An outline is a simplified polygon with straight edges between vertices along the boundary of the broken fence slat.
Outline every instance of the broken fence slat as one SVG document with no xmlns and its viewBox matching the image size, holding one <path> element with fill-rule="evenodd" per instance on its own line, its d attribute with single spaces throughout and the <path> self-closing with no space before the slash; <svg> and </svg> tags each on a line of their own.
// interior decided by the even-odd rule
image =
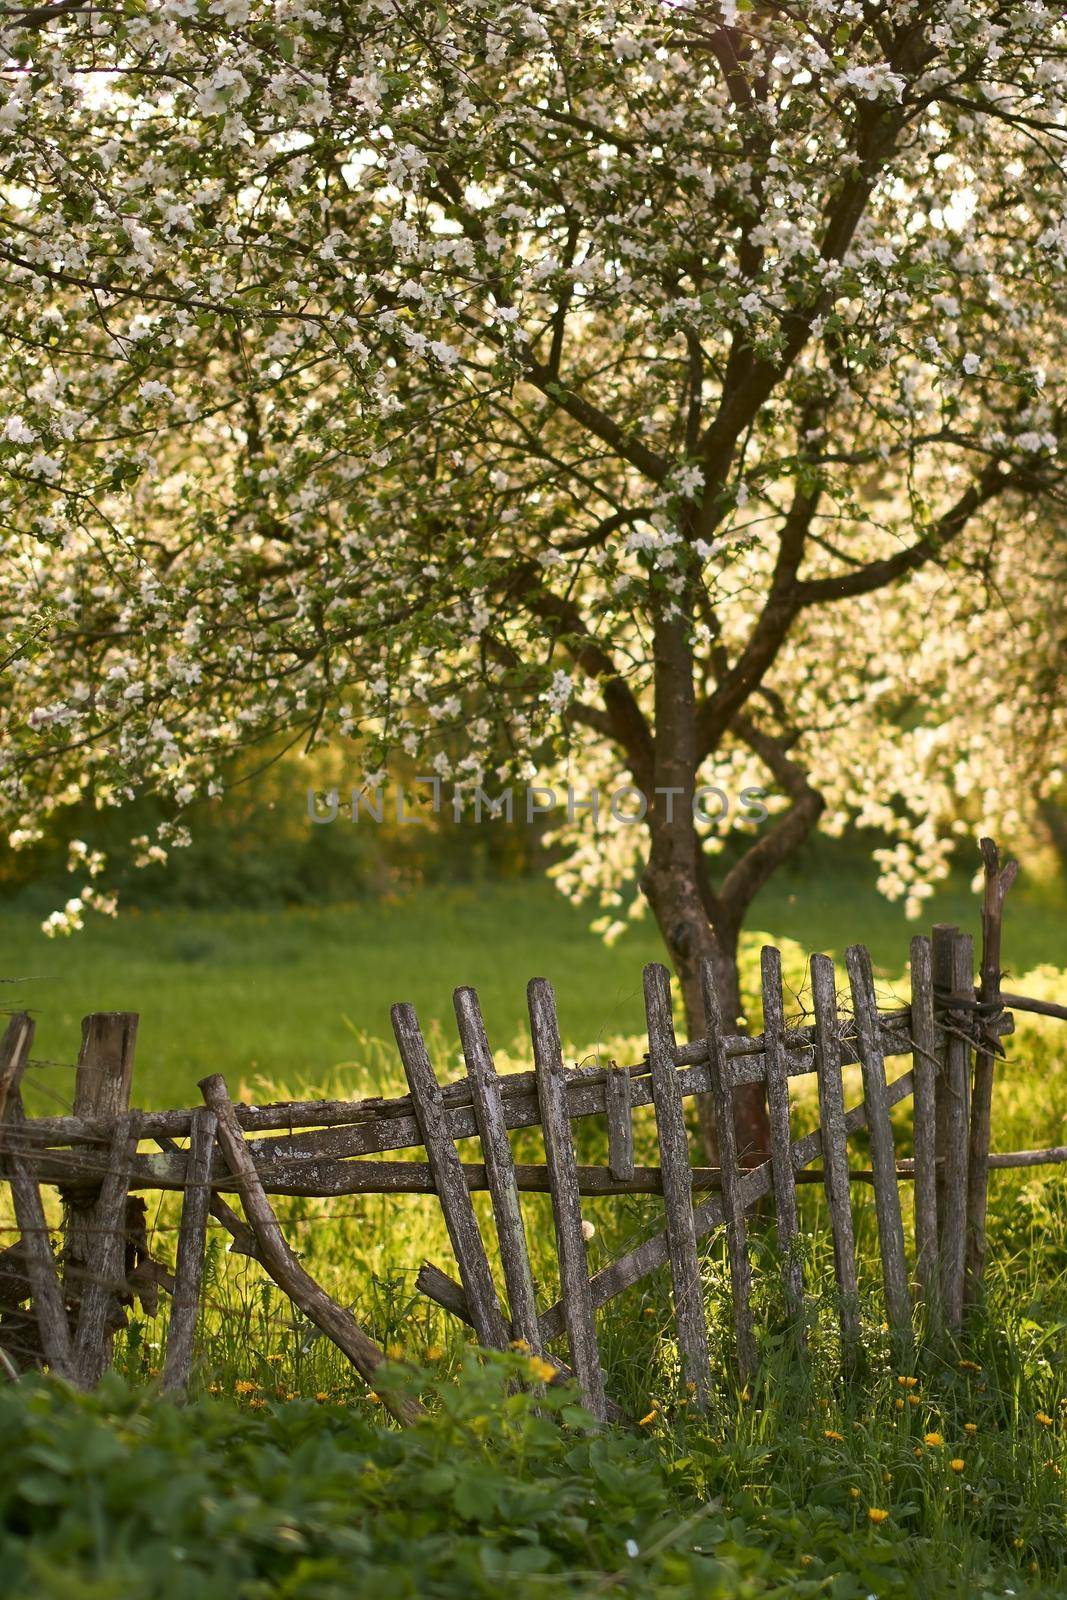
<svg viewBox="0 0 1067 1600">
<path fill-rule="evenodd" d="M 255 1233 L 259 1248 L 258 1259 L 282 1291 L 343 1353 L 370 1386 L 385 1358 L 382 1350 L 367 1335 L 350 1312 L 333 1301 L 298 1262 L 285 1239 L 276 1216 L 264 1192 L 235 1115 L 225 1080 L 219 1073 L 201 1079 L 199 1085 L 205 1101 L 217 1118 L 217 1136 L 236 1179 L 248 1222 Z M 396 1395 L 389 1388 L 378 1388 L 383 1403 L 396 1420 L 408 1425 L 426 1413 L 419 1401 Z"/>
<path fill-rule="evenodd" d="M 663 1181 L 664 1208 L 680 1351 L 684 1377 L 700 1407 L 705 1407 L 710 1397 L 710 1363 L 704 1301 L 693 1218 L 692 1181 L 687 1135 L 675 1062 L 676 1049 L 669 974 L 663 965 L 655 963 L 645 966 L 643 980 L 654 1103 Z"/>
<path fill-rule="evenodd" d="M 926 1305 L 927 1324 L 931 1332 L 938 1331 L 941 1321 L 941 1296 L 938 1245 L 938 1206 L 936 1156 L 936 1083 L 939 1060 L 939 1040 L 934 1011 L 932 954 L 930 940 L 919 934 L 912 939 L 910 952 L 912 1032 L 914 1042 L 913 1071 L 915 1083 L 913 1118 L 915 1173 L 914 1209 L 916 1242 L 916 1268 Z"/>
<path fill-rule="evenodd" d="M 536 1353 L 541 1349 L 534 1285 L 512 1153 L 504 1116 L 500 1080 L 496 1072 L 477 996 L 473 988 L 463 987 L 454 992 L 454 1005 L 483 1152 L 485 1171 L 491 1197 L 510 1312 L 512 1337 L 525 1340 Z M 461 1167 L 460 1177 L 466 1185 L 466 1176 Z"/>
<path fill-rule="evenodd" d="M 732 1293 L 738 1367 L 742 1383 L 755 1371 L 756 1355 L 750 1302 L 751 1290 L 751 1266 L 748 1256 L 742 1180 L 738 1166 L 732 1095 L 722 1039 L 721 1014 L 712 967 L 705 959 L 700 965 L 711 1090 L 715 1112 L 721 1172 L 722 1213 L 725 1220 Z"/>
<path fill-rule="evenodd" d="M 835 974 L 832 961 L 822 953 L 811 956 L 810 969 L 814 1013 L 817 1084 L 822 1132 L 824 1186 L 830 1218 L 835 1270 L 838 1292 L 843 1366 L 852 1367 L 859 1353 L 859 1307 L 854 1234 L 849 1187 L 846 1117 L 844 1107 Z"/>
<path fill-rule="evenodd" d="M 193 1118 L 187 1178 L 183 1199 L 177 1249 L 175 1276 L 162 1380 L 164 1390 L 186 1390 L 191 1376 L 194 1344 L 203 1272 L 210 1197 L 210 1171 L 216 1136 L 217 1120 L 214 1112 L 205 1106 Z"/>
<path fill-rule="evenodd" d="M 472 1312 L 479 1340 L 486 1348 L 505 1349 L 509 1342 L 509 1332 L 502 1313 L 480 1230 L 455 1144 L 449 1132 L 440 1087 L 432 1068 L 414 1008 L 406 1003 L 391 1007 L 392 1025 L 410 1089 L 415 1112 L 462 1281 Z"/>
<path fill-rule="evenodd" d="M 798 1257 L 798 1214 L 795 1177 L 791 1154 L 790 1101 L 785 1055 L 785 1020 L 780 951 L 766 945 L 761 952 L 761 979 L 767 1078 L 766 1083 L 777 1232 L 783 1267 L 783 1281 L 787 1306 L 792 1317 L 798 1315 L 803 1305 L 803 1284 L 801 1264 Z"/>
<path fill-rule="evenodd" d="M 876 997 L 870 955 L 863 945 L 853 945 L 846 950 L 846 962 L 861 1047 L 861 1061 L 874 1182 L 875 1204 L 889 1330 L 904 1348 L 912 1343 L 911 1308 L 893 1136 L 886 1096 L 886 1074 L 878 1038 Z"/>
<path fill-rule="evenodd" d="M 605 1394 L 599 1358 L 577 1181 L 576 1162 L 565 1091 L 565 1079 L 554 994 L 548 981 L 534 978 L 528 986 L 528 1005 L 546 1158 L 549 1170 L 564 1316 L 573 1367 L 586 1406 L 596 1417 L 605 1418 Z"/>
</svg>

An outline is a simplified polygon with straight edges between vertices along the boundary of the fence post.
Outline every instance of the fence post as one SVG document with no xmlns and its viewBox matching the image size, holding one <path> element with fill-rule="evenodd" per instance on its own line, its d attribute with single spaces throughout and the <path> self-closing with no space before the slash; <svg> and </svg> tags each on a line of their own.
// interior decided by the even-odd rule
<svg viewBox="0 0 1067 1600">
<path fill-rule="evenodd" d="M 111 1176 L 118 1182 L 120 1175 L 107 1173 L 102 1182 L 90 1188 L 60 1190 L 64 1205 L 63 1273 L 67 1298 L 79 1312 L 90 1287 L 95 1284 L 107 1289 L 108 1307 L 97 1349 L 91 1352 L 83 1346 L 79 1363 L 87 1383 L 100 1375 L 110 1361 L 115 1326 L 119 1323 L 114 1295 L 116 1259 L 120 1275 L 124 1268 L 125 1203 L 116 1208 Z M 112 1123 L 106 1145 L 109 1167 L 120 1156 L 114 1135 L 128 1114 L 138 1022 L 137 1013 L 95 1013 L 84 1018 L 75 1083 L 74 1115 L 86 1120 Z"/>
<path fill-rule="evenodd" d="M 985 1229 L 988 1183 L 993 1079 L 996 1059 L 994 1036 L 987 1034 L 987 1047 L 978 1051 L 975 1058 L 970 1126 L 967 1213 L 967 1230 L 964 1293 L 965 1304 L 973 1304 L 980 1292 L 987 1247 Z M 979 842 L 985 869 L 982 917 L 982 947 L 979 994 L 983 1007 L 992 1007 L 999 1002 L 1003 902 L 1018 872 L 1018 863 L 1010 859 L 1001 866 L 998 848 L 993 840 L 984 838 Z M 982 1027 L 989 1029 L 994 1019 L 992 1011 L 982 1010 Z"/>
</svg>

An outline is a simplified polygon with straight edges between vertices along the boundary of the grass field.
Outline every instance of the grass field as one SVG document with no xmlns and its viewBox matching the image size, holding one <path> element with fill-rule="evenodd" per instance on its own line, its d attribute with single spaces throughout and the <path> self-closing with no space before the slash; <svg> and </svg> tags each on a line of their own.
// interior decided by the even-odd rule
<svg viewBox="0 0 1067 1600">
<path fill-rule="evenodd" d="M 874 1208 L 863 1185 L 853 1191 L 861 1280 L 864 1366 L 852 1383 L 841 1383 L 827 1230 L 820 1191 L 802 1189 L 806 1357 L 785 1314 L 770 1221 L 753 1228 L 760 1375 L 745 1392 L 734 1381 L 728 1269 L 719 1240 L 707 1242 L 703 1264 L 716 1395 L 708 1416 L 694 1415 L 679 1380 L 669 1280 L 663 1271 L 610 1304 L 597 1320 L 607 1387 L 638 1425 L 597 1435 L 565 1392 L 540 1407 L 508 1383 L 525 1372 L 521 1355 L 479 1364 L 464 1332 L 413 1290 L 424 1256 L 454 1270 L 439 1208 L 426 1197 L 284 1201 L 282 1223 L 309 1270 L 357 1314 L 432 1409 L 427 1424 L 400 1435 L 325 1340 L 212 1231 L 195 1396 L 181 1408 L 156 1392 L 167 1318 L 134 1312 L 116 1347 L 117 1374 L 86 1400 L 45 1379 L 0 1389 L 0 1557 L 9 1591 L 31 1600 L 440 1600 L 626 1595 L 685 1600 L 791 1596 L 875 1600 L 1049 1599 L 1067 1593 L 1067 1169 L 996 1174 L 991 1191 L 988 1301 L 959 1344 L 924 1345 L 907 1365 L 892 1356 L 884 1328 Z M 0 971 L 39 1013 L 37 1057 L 70 1062 L 85 1010 L 134 1008 L 143 1016 L 134 1095 L 140 1104 L 191 1103 L 202 1071 L 217 1067 L 264 1098 L 321 1084 L 358 1093 L 399 1081 L 387 1021 L 393 999 L 416 1002 L 446 1072 L 456 1066 L 450 992 L 459 981 L 478 984 L 492 1037 L 522 1060 L 525 979 L 538 972 L 554 980 L 572 1051 L 640 1049 L 640 965 L 660 953 L 650 924 L 607 950 L 586 932 L 587 915 L 536 883 L 477 890 L 425 890 L 415 901 L 261 914 L 162 912 L 93 926 L 71 942 L 48 944 L 25 913 L 0 916 Z M 799 983 L 805 951 L 868 941 L 887 992 L 904 988 L 909 925 L 857 875 L 790 883 L 761 900 L 745 948 L 745 984 L 752 993 L 761 931 L 786 944 L 788 974 Z M 997 1086 L 994 1142 L 999 1149 L 1067 1141 L 1067 1028 L 1021 1020 Z M 1004 958 L 1022 988 L 1062 997 L 1067 950 L 1055 901 L 1025 890 L 1010 902 Z M 594 1269 L 661 1225 L 658 1201 L 589 1201 Z M 532 1195 L 525 1205 L 534 1266 L 545 1300 L 556 1297 L 549 1202 Z M 932 904 L 925 919 L 977 924 L 975 899 L 962 887 Z M 150 1217 L 157 1254 L 172 1259 L 177 1201 L 165 1196 Z M 70 1074 L 60 1065 L 35 1072 L 37 1109 L 69 1095 Z M 578 1125 L 581 1159 L 602 1162 L 604 1135 L 595 1118 Z M 648 1108 L 636 1117 L 637 1159 L 655 1163 L 655 1124 Z M 796 1131 L 818 1120 L 811 1094 L 798 1095 Z M 899 1154 L 911 1147 L 905 1106 L 896 1123 Z M 525 1133 L 516 1150 L 536 1161 L 536 1136 Z"/>
<path fill-rule="evenodd" d="M 563 1033 L 573 1050 L 583 1054 L 605 1041 L 638 1034 L 643 1026 L 641 967 L 664 953 L 651 919 L 637 924 L 610 949 L 589 933 L 590 909 L 571 905 L 543 881 L 520 880 L 478 888 L 428 888 L 410 899 L 251 913 L 168 910 L 89 921 L 83 933 L 62 941 L 43 938 L 37 917 L 10 911 L 0 913 L 0 977 L 17 979 L 9 993 L 37 1013 L 37 1057 L 69 1063 L 76 1054 L 81 1016 L 92 1010 L 135 1010 L 141 1017 L 135 1083 L 139 1104 L 187 1104 L 203 1071 L 222 1067 L 234 1084 L 261 1075 L 291 1090 L 336 1080 L 335 1067 L 353 1065 L 343 1078 L 359 1093 L 368 1067 L 364 1040 L 391 1040 L 389 1006 L 406 999 L 455 1051 L 451 991 L 464 982 L 477 985 L 491 1039 L 506 1049 L 523 1046 L 527 978 L 546 975 L 556 986 Z M 859 868 L 783 879 L 759 897 L 749 922 L 748 950 L 759 944 L 759 934 L 797 944 L 787 976 L 801 983 L 804 953 L 820 949 L 839 957 L 852 941 L 868 942 L 879 974 L 892 984 L 903 978 L 913 923 L 873 891 L 873 873 Z M 1067 921 L 1062 906 L 1022 886 L 1009 903 L 1004 962 L 1016 976 L 1043 964 L 1067 967 Z M 978 901 L 963 884 L 929 901 L 924 927 L 941 920 L 978 930 Z M 49 1081 L 60 1096 L 66 1081 L 56 1072 Z"/>
</svg>

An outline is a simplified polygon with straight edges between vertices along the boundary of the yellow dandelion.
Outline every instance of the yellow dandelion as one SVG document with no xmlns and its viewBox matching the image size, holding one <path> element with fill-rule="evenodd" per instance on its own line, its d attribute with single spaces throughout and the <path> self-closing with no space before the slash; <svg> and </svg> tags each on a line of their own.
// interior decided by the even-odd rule
<svg viewBox="0 0 1067 1600">
<path fill-rule="evenodd" d="M 526 1353 L 531 1353 L 531 1347 L 528 1341 L 523 1338 L 518 1338 L 510 1342 L 510 1348 L 514 1350 Z"/>
<path fill-rule="evenodd" d="M 802 1554 L 799 1558 L 799 1564 L 804 1567 L 806 1567 L 813 1563 L 814 1557 L 809 1554 Z"/>
<path fill-rule="evenodd" d="M 266 1402 L 263 1398 L 259 1396 L 251 1398 L 249 1402 L 250 1408 L 258 1410 L 265 1408 Z"/>
<path fill-rule="evenodd" d="M 656 1419 L 657 1413 L 655 1406 L 644 1417 L 639 1420 L 639 1426 L 645 1426 L 650 1424 Z"/>
<path fill-rule="evenodd" d="M 921 1459 L 923 1454 L 923 1450 L 921 1446 L 915 1446 L 913 1453 L 916 1459 Z"/>
<path fill-rule="evenodd" d="M 647 1317 L 655 1316 L 655 1308 L 650 1306 L 643 1308 L 643 1315 Z"/>
<path fill-rule="evenodd" d="M 1045 1427 L 1049 1427 L 1053 1426 L 1053 1418 L 1041 1410 L 1036 1413 L 1036 1421 L 1041 1425 Z"/>
<path fill-rule="evenodd" d="M 389 1359 L 394 1360 L 402 1360 L 404 1357 L 404 1346 L 395 1342 L 387 1346 L 386 1353 Z"/>
<path fill-rule="evenodd" d="M 949 1463 L 951 1470 L 955 1473 L 959 1474 L 963 1472 L 966 1464 L 962 1458 L 953 1458 Z"/>
<path fill-rule="evenodd" d="M 1049 1470 L 1058 1478 L 1062 1476 L 1061 1468 L 1052 1460 L 1049 1460 L 1044 1463 L 1045 1467 Z"/>
<path fill-rule="evenodd" d="M 828 1429 L 824 1431 L 824 1436 L 827 1440 L 844 1443 L 844 1437 L 839 1431 Z"/>
<path fill-rule="evenodd" d="M 907 1402 L 914 1406 L 919 1406 L 922 1402 L 920 1396 L 912 1393 L 907 1394 Z"/>
<path fill-rule="evenodd" d="M 929 1432 L 924 1435 L 924 1443 L 932 1448 L 936 1448 L 942 1446 L 944 1442 L 943 1437 L 939 1432 Z"/>
<path fill-rule="evenodd" d="M 902 1375 L 897 1377 L 897 1382 L 900 1386 L 911 1389 L 917 1386 L 918 1380 L 915 1376 L 906 1376 Z"/>
<path fill-rule="evenodd" d="M 282 1354 L 268 1354 L 265 1359 L 270 1364 L 280 1364 L 283 1359 Z"/>
<path fill-rule="evenodd" d="M 880 1524 L 887 1520 L 890 1514 L 888 1510 L 871 1506 L 868 1510 L 867 1515 L 870 1522 L 876 1525 Z"/>
<path fill-rule="evenodd" d="M 373 1404 L 381 1404 L 381 1397 L 375 1390 L 369 1390 L 367 1394 L 367 1400 Z"/>
<path fill-rule="evenodd" d="M 972 1435 L 976 1434 L 978 1430 L 978 1425 L 973 1422 L 968 1422 L 964 1424 L 964 1429 L 965 1433 Z"/>
<path fill-rule="evenodd" d="M 1018 1537 L 1013 1540 L 1013 1547 L 1018 1550 L 1025 1548 L 1025 1541 L 1020 1537 Z"/>
<path fill-rule="evenodd" d="M 259 1386 L 256 1382 L 245 1379 L 238 1379 L 234 1385 L 234 1392 L 240 1395 L 250 1395 L 254 1393 L 258 1390 Z"/>
<path fill-rule="evenodd" d="M 444 1355 L 444 1350 L 442 1346 L 435 1344 L 428 1347 L 426 1351 L 426 1359 L 430 1361 L 438 1361 L 442 1359 Z"/>
<path fill-rule="evenodd" d="M 315 1394 L 314 1398 L 317 1402 L 322 1403 L 326 1402 L 329 1398 L 328 1392 L 320 1391 Z"/>
<path fill-rule="evenodd" d="M 214 1383 L 209 1385 L 209 1389 L 208 1392 L 212 1395 L 218 1395 L 222 1392 L 220 1384 Z"/>
<path fill-rule="evenodd" d="M 898 1411 L 904 1411 L 904 1400 L 898 1397 L 894 1402 L 894 1408 Z"/>
<path fill-rule="evenodd" d="M 981 1365 L 970 1360 L 960 1360 L 957 1364 L 959 1369 L 976 1373 L 980 1373 L 982 1369 Z"/>
<path fill-rule="evenodd" d="M 528 1361 L 528 1366 L 531 1373 L 537 1380 L 546 1383 L 552 1380 L 556 1375 L 556 1369 L 551 1363 L 536 1355 L 531 1355 Z"/>
</svg>

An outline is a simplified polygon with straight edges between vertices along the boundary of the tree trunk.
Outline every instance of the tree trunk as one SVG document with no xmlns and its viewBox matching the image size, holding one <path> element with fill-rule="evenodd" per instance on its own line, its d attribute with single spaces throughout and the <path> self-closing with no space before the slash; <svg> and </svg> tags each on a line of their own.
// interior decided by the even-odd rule
<svg viewBox="0 0 1067 1600">
<path fill-rule="evenodd" d="M 658 881 L 650 868 L 641 882 L 650 902 L 682 991 L 688 1038 L 704 1038 L 706 1030 L 701 992 L 700 965 L 705 958 L 712 966 L 725 1027 L 740 1030 L 741 1003 L 738 962 L 738 931 L 730 927 L 714 928 L 708 921 L 697 886 Z M 738 1152 L 743 1166 L 757 1165 L 769 1156 L 769 1131 L 764 1091 L 758 1083 L 738 1087 L 734 1092 L 734 1118 Z M 718 1164 L 717 1142 L 711 1096 L 696 1097 L 701 1132 L 710 1165 Z"/>
<path fill-rule="evenodd" d="M 647 820 L 651 842 L 648 864 L 642 882 L 682 988 L 690 1037 L 701 1037 L 705 1031 L 700 988 L 700 964 L 703 957 L 711 961 L 726 1027 L 735 1027 L 740 1008 L 737 954 L 739 923 L 724 916 L 709 917 L 705 866 L 693 814 L 697 763 L 694 691 L 688 623 L 678 612 L 658 620 L 655 637 L 655 715 L 654 794 L 649 797 Z M 769 1150 L 769 1135 L 763 1087 L 758 1085 L 741 1087 L 734 1095 L 737 1148 L 746 1164 L 757 1164 Z M 697 1097 L 701 1129 L 710 1162 L 715 1163 L 717 1148 L 710 1096 Z"/>
</svg>

